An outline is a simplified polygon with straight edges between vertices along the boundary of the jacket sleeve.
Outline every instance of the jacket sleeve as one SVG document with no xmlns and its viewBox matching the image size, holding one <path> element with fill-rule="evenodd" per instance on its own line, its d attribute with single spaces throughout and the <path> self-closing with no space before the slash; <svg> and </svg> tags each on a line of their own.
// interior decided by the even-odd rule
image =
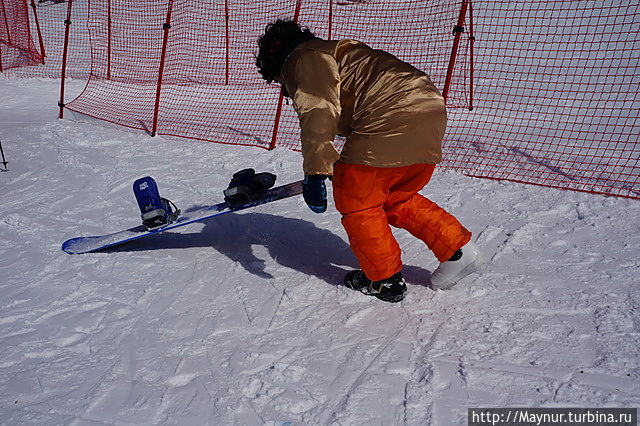
<svg viewBox="0 0 640 426">
<path fill-rule="evenodd" d="M 333 144 L 337 131 L 341 110 L 340 104 L 338 67 L 334 58 L 329 54 L 314 50 L 303 49 L 292 52 L 283 66 L 282 82 L 293 100 L 293 105 L 298 115 L 301 129 L 301 140 L 303 159 L 303 169 L 305 174 L 312 174 L 332 175 L 334 164 L 340 157 Z"/>
</svg>

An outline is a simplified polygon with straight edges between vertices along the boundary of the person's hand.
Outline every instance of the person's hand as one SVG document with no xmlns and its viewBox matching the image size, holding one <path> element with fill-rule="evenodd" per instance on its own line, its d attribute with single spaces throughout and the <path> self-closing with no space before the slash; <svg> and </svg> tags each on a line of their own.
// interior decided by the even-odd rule
<svg viewBox="0 0 640 426">
<path fill-rule="evenodd" d="M 326 175 L 305 175 L 303 182 L 303 196 L 306 203 L 313 212 L 318 213 L 324 213 L 327 208 L 327 192 L 325 183 Z"/>
</svg>

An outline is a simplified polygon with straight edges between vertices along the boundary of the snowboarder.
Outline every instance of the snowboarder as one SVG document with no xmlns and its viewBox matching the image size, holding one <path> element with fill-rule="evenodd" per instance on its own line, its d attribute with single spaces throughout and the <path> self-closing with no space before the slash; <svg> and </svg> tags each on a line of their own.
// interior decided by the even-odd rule
<svg viewBox="0 0 640 426">
<path fill-rule="evenodd" d="M 405 229 L 425 243 L 441 263 L 431 276 L 432 287 L 439 289 L 449 288 L 462 278 L 477 270 L 481 263 L 481 255 L 468 230 L 451 214 L 418 193 L 430 180 L 436 164 L 441 161 L 441 142 L 445 132 L 447 117 L 443 98 L 425 73 L 382 50 L 375 50 L 356 40 L 323 40 L 293 21 L 279 20 L 268 25 L 258 41 L 259 51 L 255 62 L 264 80 L 281 84 L 285 96 L 291 98 L 300 122 L 304 173 L 303 196 L 310 209 L 320 214 L 327 209 L 326 178 L 332 178 L 334 199 L 352 248 L 362 270 L 350 271 L 345 278 L 345 286 L 388 302 L 398 302 L 404 298 L 407 287 L 402 275 L 401 251 L 389 225 Z M 333 144 L 336 133 L 346 137 L 345 146 L 339 155 Z"/>
</svg>

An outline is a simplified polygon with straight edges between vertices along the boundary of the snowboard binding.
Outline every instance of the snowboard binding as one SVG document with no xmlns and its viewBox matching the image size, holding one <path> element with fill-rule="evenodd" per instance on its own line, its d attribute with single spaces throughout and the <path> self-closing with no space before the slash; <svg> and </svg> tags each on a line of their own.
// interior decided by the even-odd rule
<svg viewBox="0 0 640 426">
<path fill-rule="evenodd" d="M 274 186 L 276 179 L 275 175 L 267 172 L 257 173 L 251 168 L 236 172 L 233 176 L 231 181 L 227 189 L 223 191 L 225 200 L 230 207 L 235 207 L 259 200 L 266 194 L 267 190 Z"/>
<path fill-rule="evenodd" d="M 143 224 L 148 230 L 154 230 L 175 222 L 180 214 L 180 211 L 173 202 L 165 198 L 160 197 L 157 185 L 154 179 L 148 176 L 134 181 L 133 188 L 141 213 Z"/>
<path fill-rule="evenodd" d="M 142 214 L 141 216 L 144 226 L 149 230 L 156 229 L 172 223 L 178 218 L 180 211 L 173 202 L 165 198 L 160 198 L 162 207 L 157 209 L 152 210 Z"/>
</svg>

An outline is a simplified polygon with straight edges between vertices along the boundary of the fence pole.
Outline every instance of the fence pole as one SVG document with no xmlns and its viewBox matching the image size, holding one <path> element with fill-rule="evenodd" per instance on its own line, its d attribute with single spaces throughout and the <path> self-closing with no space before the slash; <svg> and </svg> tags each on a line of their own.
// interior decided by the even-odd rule
<svg viewBox="0 0 640 426">
<path fill-rule="evenodd" d="M 4 22 L 6 30 L 7 37 L 7 41 L 9 45 L 12 45 L 11 38 L 11 33 L 10 28 L 8 23 L 8 19 L 4 3 L 3 1 L 0 1 L 0 6 L 2 6 L 2 14 L 4 17 Z"/>
<path fill-rule="evenodd" d="M 279 125 L 281 117 L 283 101 L 284 100 L 283 89 L 281 88 L 279 96 L 275 119 L 274 122 L 274 126 L 272 132 L 272 138 L 268 149 L 271 150 L 275 149 L 277 136 L 279 129 Z M 299 16 L 302 3 L 303 0 L 297 0 L 293 20 L 297 23 Z"/>
<path fill-rule="evenodd" d="M 293 21 L 297 23 L 299 19 L 299 16 L 303 0 L 297 0 L 296 4 L 296 8 L 294 14 L 294 16 Z"/>
<path fill-rule="evenodd" d="M 165 22 L 163 26 L 164 35 L 158 76 L 156 91 L 156 95 L 154 113 L 152 130 L 151 135 L 153 138 L 157 133 L 157 126 L 159 111 L 160 98 L 163 75 L 168 41 L 169 30 L 171 27 L 171 20 L 173 0 L 168 0 L 168 8 Z"/>
<path fill-rule="evenodd" d="M 230 19 L 229 14 L 228 0 L 225 0 L 225 34 L 226 42 L 225 51 L 226 49 L 225 58 L 225 84 L 228 85 L 229 83 L 229 78 L 230 56 L 230 28 L 229 23 Z"/>
<path fill-rule="evenodd" d="M 0 5 L 2 8 L 2 15 L 4 16 L 5 24 L 5 25 L 7 29 L 7 35 L 9 35 L 7 18 L 6 15 L 6 11 L 4 6 L 4 2 L 0 0 Z M 2 46 L 0 46 L 0 72 L 3 72 L 2 57 Z"/>
<path fill-rule="evenodd" d="M 328 39 L 330 40 L 332 39 L 332 35 L 333 15 L 333 0 L 328 0 L 329 2 L 329 7 L 328 26 Z"/>
<path fill-rule="evenodd" d="M 111 78 L 111 70 L 112 48 L 112 15 L 111 0 L 107 0 L 107 73 L 106 77 L 109 81 Z"/>
<path fill-rule="evenodd" d="M 44 59 L 46 55 L 41 29 L 37 12 L 37 8 L 35 2 L 35 0 L 31 0 L 31 6 L 33 11 L 38 37 L 40 47 L 41 59 L 41 63 L 43 64 L 45 63 Z"/>
<path fill-rule="evenodd" d="M 281 116 L 283 101 L 284 96 L 283 95 L 283 89 L 281 88 L 279 96 L 275 119 L 274 120 L 274 126 L 272 130 L 272 136 L 269 148 L 267 149 L 271 150 L 275 149 L 276 145 L 276 140 L 279 128 L 279 124 Z"/>
<path fill-rule="evenodd" d="M 473 26 L 473 13 L 472 0 L 469 0 L 469 38 L 470 60 L 470 75 L 469 98 L 469 111 L 473 110 L 474 82 L 474 48 L 475 38 Z"/>
<path fill-rule="evenodd" d="M 72 10 L 73 0 L 68 0 L 67 14 L 66 18 L 64 22 L 65 26 L 65 33 L 63 53 L 61 75 L 61 82 L 60 99 L 58 103 L 59 109 L 59 119 L 63 119 L 64 112 L 65 102 L 64 104 L 65 96 L 65 88 L 66 68 L 68 53 L 69 42 L 71 21 L 71 14 Z"/>
<path fill-rule="evenodd" d="M 447 71 L 443 93 L 443 97 L 447 102 L 453 71 L 455 66 L 455 62 L 457 55 L 461 35 L 464 30 L 464 26 L 465 18 L 469 0 L 462 0 L 461 10 L 458 18 L 457 25 L 453 29 L 454 36 L 454 40 Z"/>
<path fill-rule="evenodd" d="M 0 1 L 0 5 L 2 8 L 2 14 L 4 18 L 4 23 L 6 28 L 7 38 L 8 43 L 11 44 L 11 39 L 10 41 L 11 34 L 9 28 L 7 16 L 4 4 L 5 3 L 1 0 Z M 2 63 L 2 46 L 0 46 L 0 72 L 4 71 Z"/>
</svg>

